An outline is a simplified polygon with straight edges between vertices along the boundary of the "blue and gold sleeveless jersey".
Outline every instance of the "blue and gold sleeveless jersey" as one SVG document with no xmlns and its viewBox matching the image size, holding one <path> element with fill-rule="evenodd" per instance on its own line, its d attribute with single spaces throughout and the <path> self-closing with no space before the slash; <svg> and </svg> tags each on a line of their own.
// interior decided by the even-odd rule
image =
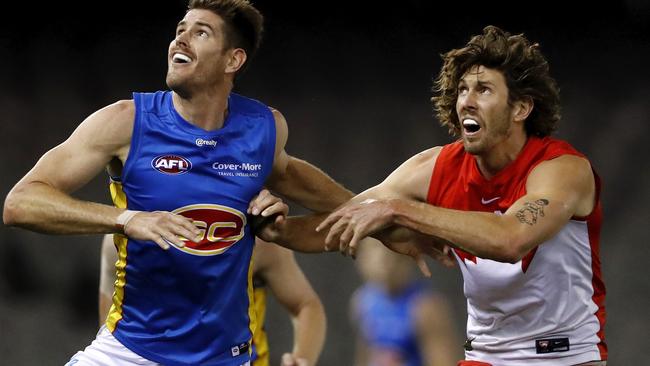
<svg viewBox="0 0 650 366">
<path fill-rule="evenodd" d="M 254 240 L 246 214 L 249 202 L 261 189 L 272 168 L 275 144 L 275 127 L 273 115 L 268 107 L 258 102 L 232 93 L 228 100 L 228 115 L 222 128 L 214 131 L 205 131 L 185 121 L 174 108 L 171 91 L 148 94 L 134 93 L 136 115 L 130 150 L 119 182 L 110 186 L 115 205 L 133 210 L 173 212 L 191 218 L 204 234 L 198 242 L 187 240 L 185 249 L 172 246 L 167 252 L 154 243 L 134 240 L 116 234 L 118 253 L 116 291 L 106 325 L 117 339 L 134 352 L 148 359 L 166 365 L 242 365 L 250 359 L 250 342 L 255 323 L 252 299 L 251 258 Z"/>
<path fill-rule="evenodd" d="M 418 298 L 429 291 L 423 283 L 417 282 L 411 285 L 398 294 L 390 295 L 381 287 L 371 283 L 365 285 L 358 290 L 358 300 L 354 311 L 359 323 L 360 335 L 369 347 L 370 365 L 388 364 L 406 366 L 423 366 L 422 355 L 418 345 L 413 314 L 415 305 Z"/>
</svg>

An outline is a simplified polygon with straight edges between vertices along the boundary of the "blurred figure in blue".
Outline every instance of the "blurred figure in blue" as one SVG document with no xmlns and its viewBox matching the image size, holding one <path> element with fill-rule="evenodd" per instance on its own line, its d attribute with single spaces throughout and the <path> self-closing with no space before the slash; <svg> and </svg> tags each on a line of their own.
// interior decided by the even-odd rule
<svg viewBox="0 0 650 366">
<path fill-rule="evenodd" d="M 358 268 L 365 283 L 355 292 L 351 304 L 351 319 L 357 331 L 357 345 L 354 366 L 440 366 L 455 365 L 456 360 L 460 358 L 462 347 L 452 322 L 452 316 L 446 300 L 440 295 L 431 290 L 428 283 L 420 279 L 413 261 L 408 257 L 393 252 L 374 240 L 368 240 L 367 245 L 361 246 L 358 258 Z"/>
</svg>

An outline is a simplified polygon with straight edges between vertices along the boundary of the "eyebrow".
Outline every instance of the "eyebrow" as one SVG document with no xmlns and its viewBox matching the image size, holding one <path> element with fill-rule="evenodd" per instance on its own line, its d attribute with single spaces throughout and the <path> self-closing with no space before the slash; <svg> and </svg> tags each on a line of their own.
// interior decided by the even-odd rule
<svg viewBox="0 0 650 366">
<path fill-rule="evenodd" d="M 198 26 L 203 26 L 208 28 L 214 33 L 215 31 L 213 27 L 208 23 L 200 21 L 197 21 L 196 24 L 200 25 Z"/>
<path fill-rule="evenodd" d="M 196 21 L 196 23 L 197 25 L 209 28 L 214 34 L 215 32 L 215 31 L 213 27 L 209 23 L 201 21 Z M 184 26 L 188 23 L 184 20 L 182 20 L 177 24 L 177 28 L 181 26 Z"/>
<path fill-rule="evenodd" d="M 495 85 L 492 81 L 484 80 L 477 80 L 476 83 L 481 86 L 489 85 L 494 87 Z M 467 83 L 466 78 L 463 78 L 459 80 L 459 85 L 461 84 L 465 84 Z"/>
</svg>

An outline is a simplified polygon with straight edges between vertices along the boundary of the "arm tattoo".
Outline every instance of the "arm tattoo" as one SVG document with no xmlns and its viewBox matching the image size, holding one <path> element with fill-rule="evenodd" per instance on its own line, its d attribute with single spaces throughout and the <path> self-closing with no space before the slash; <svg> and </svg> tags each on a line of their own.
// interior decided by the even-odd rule
<svg viewBox="0 0 650 366">
<path fill-rule="evenodd" d="M 516 216 L 520 222 L 530 225 L 534 225 L 537 221 L 538 216 L 540 217 L 544 217 L 544 206 L 548 206 L 549 201 L 545 199 L 539 199 L 534 202 L 528 202 L 524 203 L 524 207 L 519 210 L 516 214 Z"/>
</svg>

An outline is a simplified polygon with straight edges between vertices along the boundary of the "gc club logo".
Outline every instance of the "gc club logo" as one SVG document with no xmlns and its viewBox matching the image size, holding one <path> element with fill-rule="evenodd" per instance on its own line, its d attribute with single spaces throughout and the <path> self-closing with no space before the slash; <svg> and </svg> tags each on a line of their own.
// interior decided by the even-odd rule
<svg viewBox="0 0 650 366">
<path fill-rule="evenodd" d="M 176 175 L 185 173 L 189 171 L 192 167 L 191 162 L 187 158 L 177 155 L 173 155 L 169 154 L 167 155 L 162 155 L 154 158 L 151 163 L 152 167 L 162 173 L 172 175 Z"/>
<path fill-rule="evenodd" d="M 213 204 L 195 204 L 182 207 L 171 212 L 193 219 L 195 225 L 201 230 L 201 237 L 198 242 L 185 238 L 181 238 L 185 243 L 185 247 L 181 248 L 176 248 L 190 254 L 202 256 L 209 256 L 222 254 L 241 239 L 244 235 L 244 229 L 246 225 L 246 216 L 241 212 L 231 207 Z"/>
</svg>

